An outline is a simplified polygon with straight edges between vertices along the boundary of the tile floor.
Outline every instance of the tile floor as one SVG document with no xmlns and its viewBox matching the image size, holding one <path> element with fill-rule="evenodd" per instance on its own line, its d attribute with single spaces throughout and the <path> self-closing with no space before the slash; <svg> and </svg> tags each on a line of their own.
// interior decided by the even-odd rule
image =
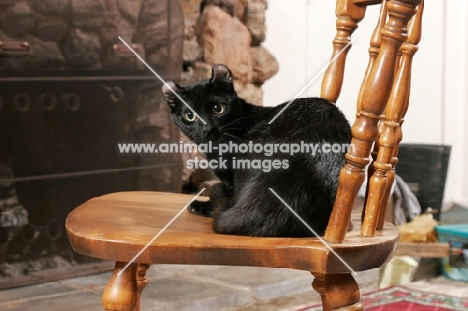
<svg viewBox="0 0 468 311">
<path fill-rule="evenodd" d="M 143 292 L 141 306 L 142 311 L 174 310 L 203 311 L 217 310 L 222 311 L 276 311 L 295 311 L 320 301 L 318 294 L 311 287 L 312 277 L 309 272 L 284 269 L 277 269 L 242 267 L 157 265 L 155 265 L 148 270 L 150 282 Z M 101 310 L 101 295 L 111 273 L 106 272 L 98 274 L 10 289 L 0 290 L 0 310 L 4 311 L 88 311 Z M 405 284 L 406 287 L 460 297 L 468 297 L 468 283 L 450 281 L 442 276 L 426 280 Z M 375 269 L 358 275 L 357 279 L 363 293 L 378 290 L 379 270 Z M 452 214 L 455 222 L 465 218 L 467 210 L 458 208 L 444 214 L 446 220 Z"/>
<path fill-rule="evenodd" d="M 143 292 L 141 306 L 141 311 L 177 310 L 186 311 L 208 311 L 212 310 L 227 311 L 294 311 L 320 302 L 319 296 L 311 288 L 312 277 L 308 272 L 285 269 L 275 269 L 246 267 L 155 265 L 148 270 L 150 282 Z M 101 294 L 110 276 L 110 272 L 98 274 L 10 289 L 0 290 L 0 310 L 9 311 L 96 311 L 101 310 Z M 433 279 L 405 284 L 406 287 L 460 297 L 468 297 L 468 283 L 450 281 L 441 276 Z M 359 274 L 357 278 L 363 293 L 378 290 L 379 271 L 375 269 Z"/>
<path fill-rule="evenodd" d="M 312 290 L 311 285 L 313 278 L 309 272 L 286 269 L 278 269 L 243 267 L 203 266 L 179 266 L 159 265 L 150 267 L 148 271 L 150 282 L 143 292 L 141 306 L 141 311 L 174 310 L 201 310 L 205 311 L 214 310 L 297 310 L 305 306 L 320 302 L 319 296 Z M 110 276 L 110 272 L 58 281 L 4 290 L 0 291 L 0 310 L 19 311 L 27 311 L 31 310 L 40 311 L 75 311 L 102 310 L 101 303 L 101 293 Z M 377 289 L 378 270 L 371 270 L 370 272 L 360 273 L 358 279 L 364 291 L 369 291 Z"/>
</svg>

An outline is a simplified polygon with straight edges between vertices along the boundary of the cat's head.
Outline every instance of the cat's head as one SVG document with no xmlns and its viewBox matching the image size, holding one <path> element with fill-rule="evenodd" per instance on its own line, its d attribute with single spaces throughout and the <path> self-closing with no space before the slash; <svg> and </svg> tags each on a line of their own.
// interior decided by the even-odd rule
<svg viewBox="0 0 468 311">
<path fill-rule="evenodd" d="M 217 143 L 231 135 L 236 135 L 231 131 L 236 128 L 229 125 L 237 123 L 235 121 L 243 117 L 244 111 L 242 101 L 238 98 L 233 85 L 233 78 L 230 69 L 224 65 L 219 64 L 212 67 L 212 75 L 210 79 L 198 82 L 182 87 L 171 81 L 168 82 L 162 86 L 162 93 L 171 110 L 172 118 L 177 125 L 187 137 L 197 144 L 212 142 Z"/>
</svg>

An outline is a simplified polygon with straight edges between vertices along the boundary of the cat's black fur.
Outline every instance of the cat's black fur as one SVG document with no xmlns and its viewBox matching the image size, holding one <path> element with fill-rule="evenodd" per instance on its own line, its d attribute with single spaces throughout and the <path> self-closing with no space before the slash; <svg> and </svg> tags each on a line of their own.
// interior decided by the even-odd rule
<svg viewBox="0 0 468 311">
<path fill-rule="evenodd" d="M 344 153 L 322 152 L 314 155 L 303 153 L 293 155 L 277 153 L 270 157 L 260 153 L 222 155 L 223 159 L 227 159 L 228 169 L 213 169 L 222 182 L 211 189 L 209 203 L 194 201 L 189 208 L 192 213 L 214 217 L 213 228 L 216 233 L 256 236 L 313 236 L 309 229 L 268 189 L 271 188 L 291 207 L 319 234 L 323 234 L 327 225 L 336 194 L 339 173 L 345 162 Z M 186 136 L 198 145 L 212 141 L 213 146 L 231 141 L 238 144 L 252 142 L 264 145 L 268 143 L 289 144 L 296 142 L 342 144 L 350 143 L 351 137 L 350 127 L 344 116 L 334 104 L 319 98 L 298 98 L 271 124 L 267 124 L 287 103 L 274 107 L 254 106 L 239 98 L 234 90 L 231 71 L 225 65 L 214 65 L 212 72 L 212 78 L 183 87 L 171 82 L 163 86 L 163 95 L 170 107 L 173 120 Z M 276 159 L 287 160 L 289 168 L 272 169 L 269 173 L 259 169 L 232 169 L 232 157 L 239 159 Z M 183 115 L 194 116 L 181 100 L 173 94 L 172 89 L 208 124 L 204 125 L 198 117 L 190 123 Z M 206 155 L 207 159 L 219 159 L 219 154 L 215 151 Z M 223 113 L 214 113 L 220 111 L 221 103 L 224 108 Z"/>
</svg>

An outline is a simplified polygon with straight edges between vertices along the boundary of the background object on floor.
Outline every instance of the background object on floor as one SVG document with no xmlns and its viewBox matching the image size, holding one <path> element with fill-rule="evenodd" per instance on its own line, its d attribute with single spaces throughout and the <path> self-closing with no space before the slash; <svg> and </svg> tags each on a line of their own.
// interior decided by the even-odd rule
<svg viewBox="0 0 468 311">
<path fill-rule="evenodd" d="M 461 225 L 449 225 L 436 227 L 439 237 L 439 242 L 448 242 L 450 246 L 450 254 L 448 258 L 442 258 L 441 260 L 442 270 L 444 275 L 452 280 L 468 282 L 468 224 Z"/>
<path fill-rule="evenodd" d="M 398 163 L 395 169 L 397 174 L 403 178 L 418 199 L 423 211 L 429 207 L 439 211 L 433 215 L 439 221 L 441 211 L 446 178 L 450 155 L 451 146 L 418 144 L 409 144 L 401 143 L 398 155 Z"/>
<path fill-rule="evenodd" d="M 381 273 L 380 288 L 386 288 L 390 286 L 395 285 L 403 284 L 411 282 L 418 266 L 418 261 L 410 256 L 394 256 L 385 266 L 381 268 Z"/>
</svg>

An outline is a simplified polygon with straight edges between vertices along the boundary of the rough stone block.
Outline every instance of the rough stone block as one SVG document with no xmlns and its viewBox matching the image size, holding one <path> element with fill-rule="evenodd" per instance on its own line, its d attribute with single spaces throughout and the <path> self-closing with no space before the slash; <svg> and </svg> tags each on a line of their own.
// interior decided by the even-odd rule
<svg viewBox="0 0 468 311">
<path fill-rule="evenodd" d="M 238 91 L 237 92 L 238 96 L 244 99 L 248 102 L 255 105 L 260 106 L 264 105 L 263 104 L 263 93 L 262 89 L 258 86 L 253 84 L 247 84 L 245 87 Z"/>
<path fill-rule="evenodd" d="M 188 62 L 192 62 L 201 59 L 203 55 L 203 52 L 199 45 L 197 41 L 192 41 L 184 40 L 183 55 L 183 60 Z"/>
<path fill-rule="evenodd" d="M 264 48 L 260 46 L 250 48 L 251 53 L 252 65 L 252 83 L 259 85 L 263 84 L 266 80 L 270 78 L 278 72 L 278 64 L 276 58 L 272 55 Z"/>
<path fill-rule="evenodd" d="M 50 20 L 44 20 L 39 23 L 37 27 L 37 35 L 40 39 L 44 41 L 59 42 L 63 39 L 68 31 L 68 28 L 64 21 L 59 19 L 52 19 Z"/>
<path fill-rule="evenodd" d="M 72 15 L 73 25 L 78 28 L 89 29 L 97 29 L 103 25 L 109 17 L 110 12 L 106 9 L 106 5 L 105 0 L 71 0 L 71 11 Z"/>
<path fill-rule="evenodd" d="M 30 32 L 36 25 L 35 21 L 34 16 L 28 4 L 20 1 L 10 8 L 6 10 L 0 17 L 0 29 L 7 34 L 15 36 L 23 36 Z"/>
<path fill-rule="evenodd" d="M 265 26 L 265 11 L 267 8 L 267 4 L 266 0 L 249 0 L 248 2 L 245 19 L 245 23 L 250 31 L 252 38 L 252 45 L 256 46 L 265 40 L 266 27 Z"/>
<path fill-rule="evenodd" d="M 144 0 L 118 0 L 118 7 L 120 12 L 124 18 L 125 18 L 135 27 L 138 21 L 139 16 Z"/>
<path fill-rule="evenodd" d="M 214 5 L 219 7 L 224 11 L 232 16 L 238 17 L 241 21 L 244 17 L 246 12 L 247 4 L 247 0 L 203 0 L 200 7 L 202 12 L 206 6 L 210 5 Z"/>
<path fill-rule="evenodd" d="M 86 32 L 79 29 L 74 29 L 70 34 L 65 43 L 62 49 L 65 58 L 71 67 L 80 68 L 93 68 L 100 67 L 101 47 L 100 41 L 98 35 L 92 32 Z"/>
<path fill-rule="evenodd" d="M 39 0 L 41 1 L 33 0 L 27 0 L 30 6 L 33 11 L 40 14 L 49 16 L 50 15 L 64 15 L 66 14 L 70 4 L 70 0 Z"/>
<path fill-rule="evenodd" d="M 34 42 L 31 42 L 32 50 L 31 56 L 29 58 L 29 67 L 36 69 L 58 69 L 63 68 L 65 64 L 65 60 L 63 56 L 57 43 L 55 42 L 45 42 L 38 40 L 34 40 Z"/>
<path fill-rule="evenodd" d="M 250 34 L 246 26 L 237 18 L 229 15 L 218 7 L 210 5 L 206 7 L 199 21 L 198 30 L 199 28 L 199 39 L 203 49 L 204 57 L 204 61 L 212 64 L 221 63 L 226 65 L 232 70 L 234 78 L 243 84 L 247 84 L 250 79 L 250 47 L 251 39 Z"/>
</svg>

